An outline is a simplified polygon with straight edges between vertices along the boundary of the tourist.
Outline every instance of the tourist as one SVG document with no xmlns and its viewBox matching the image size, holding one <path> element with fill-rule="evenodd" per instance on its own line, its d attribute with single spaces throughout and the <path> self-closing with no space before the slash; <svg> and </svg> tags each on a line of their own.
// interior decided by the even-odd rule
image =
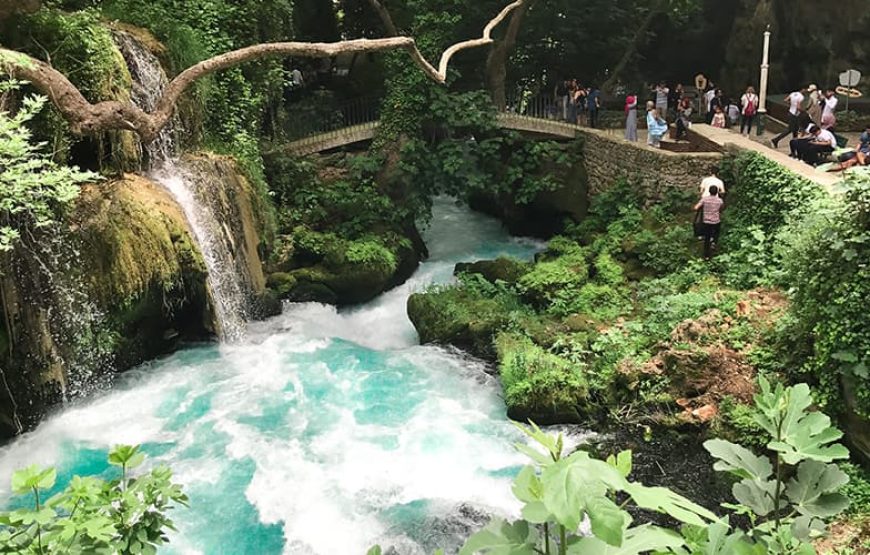
<svg viewBox="0 0 870 555">
<path fill-rule="evenodd" d="M 677 111 L 676 130 L 676 140 L 682 140 L 688 135 L 688 131 L 691 125 L 691 119 L 693 108 L 690 98 L 682 98 Z"/>
<path fill-rule="evenodd" d="M 711 124 L 717 108 L 724 110 L 727 105 L 721 89 L 715 89 L 713 96 L 709 103 L 708 108 L 708 115 L 706 120 L 708 124 Z"/>
<path fill-rule="evenodd" d="M 718 170 L 716 166 L 711 166 L 710 171 L 710 175 L 702 179 L 700 185 L 700 190 L 701 198 L 704 198 L 710 195 L 710 190 L 714 185 L 717 189 L 717 193 L 723 197 L 726 191 L 724 183 L 718 176 Z"/>
<path fill-rule="evenodd" d="M 568 93 L 569 84 L 567 80 L 562 80 L 557 83 L 554 91 L 554 95 L 558 105 L 561 109 L 561 117 L 562 121 L 568 121 L 568 105 L 570 101 L 569 92 Z"/>
<path fill-rule="evenodd" d="M 637 142 L 637 96 L 631 95 L 626 97 L 625 110 L 626 117 L 625 130 L 625 139 L 629 141 Z"/>
<path fill-rule="evenodd" d="M 718 240 L 721 226 L 721 212 L 724 207 L 724 202 L 719 196 L 719 189 L 717 185 L 711 185 L 708 189 L 708 195 L 701 198 L 699 202 L 695 205 L 694 210 L 702 210 L 701 218 L 704 243 L 704 259 L 709 260 L 712 255 L 713 248 Z"/>
<path fill-rule="evenodd" d="M 796 158 L 800 157 L 798 153 L 802 150 L 802 144 L 812 140 L 818 127 L 815 123 L 811 123 L 805 130 L 801 132 L 798 138 L 794 138 L 789 142 L 790 150 L 790 157 Z"/>
<path fill-rule="evenodd" d="M 740 108 L 733 100 L 729 100 L 728 104 L 727 113 L 728 124 L 731 128 L 735 126 L 739 123 L 740 115 Z"/>
<path fill-rule="evenodd" d="M 748 137 L 751 133 L 752 124 L 759 108 L 759 99 L 755 92 L 754 87 L 749 86 L 741 98 L 741 116 L 740 131 L 741 135 L 746 128 L 746 136 Z"/>
<path fill-rule="evenodd" d="M 814 125 L 811 139 L 798 143 L 796 150 L 798 158 L 809 164 L 814 166 L 818 164 L 822 154 L 833 152 L 837 145 L 836 137 L 830 130 L 820 128 Z"/>
<path fill-rule="evenodd" d="M 843 154 L 839 157 L 838 164 L 834 165 L 829 171 L 841 171 L 857 165 L 866 166 L 870 161 L 870 124 L 867 124 L 864 132 L 860 135 L 858 144 L 854 150 Z"/>
<path fill-rule="evenodd" d="M 667 112 L 668 104 L 668 96 L 670 91 L 663 80 L 655 89 L 655 105 L 662 117 L 664 117 Z"/>
<path fill-rule="evenodd" d="M 648 132 L 647 144 L 655 148 L 660 148 L 660 143 L 663 136 L 667 133 L 668 127 L 667 123 L 662 117 L 656 107 L 654 102 L 650 101 L 646 105 L 647 111 L 646 121 Z"/>
<path fill-rule="evenodd" d="M 810 84 L 807 89 L 808 103 L 806 111 L 813 123 L 819 126 L 821 125 L 822 109 L 822 102 L 821 93 L 815 84 Z"/>
<path fill-rule="evenodd" d="M 585 124 L 587 97 L 587 89 L 581 85 L 576 84 L 572 94 L 572 100 L 573 112 L 572 123 L 579 125 Z"/>
<path fill-rule="evenodd" d="M 709 120 L 710 112 L 710 106 L 712 101 L 715 96 L 717 89 L 715 85 L 710 81 L 702 97 L 702 112 L 705 116 L 705 121 L 709 121 Z"/>
<path fill-rule="evenodd" d="M 597 124 L 599 110 L 601 106 L 600 99 L 601 94 L 599 89 L 593 85 L 589 89 L 586 98 L 586 105 L 588 117 L 588 125 L 593 128 L 595 128 Z"/>
<path fill-rule="evenodd" d="M 821 123 L 820 127 L 824 130 L 828 130 L 833 129 L 836 125 L 836 119 L 835 112 L 838 102 L 834 89 L 827 89 L 824 94 L 822 110 Z"/>
<path fill-rule="evenodd" d="M 676 115 L 679 110 L 680 103 L 683 99 L 684 95 L 684 89 L 682 84 L 677 84 L 674 89 L 671 90 L 668 96 L 668 108 L 670 112 Z"/>
<path fill-rule="evenodd" d="M 726 128 L 726 120 L 725 113 L 722 107 L 716 106 L 713 117 L 711 123 L 712 127 L 722 129 Z"/>
<path fill-rule="evenodd" d="M 778 148 L 779 141 L 791 134 L 793 139 L 797 138 L 800 128 L 802 107 L 805 97 L 802 90 L 796 90 L 789 94 L 784 100 L 789 106 L 788 129 L 771 140 L 774 148 Z"/>
</svg>

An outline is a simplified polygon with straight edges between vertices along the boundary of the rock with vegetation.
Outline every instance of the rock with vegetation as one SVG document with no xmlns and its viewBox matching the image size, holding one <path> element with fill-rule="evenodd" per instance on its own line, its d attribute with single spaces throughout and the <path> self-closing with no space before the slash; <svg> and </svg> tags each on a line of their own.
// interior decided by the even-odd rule
<svg viewBox="0 0 870 555">
<path fill-rule="evenodd" d="M 355 304 L 370 300 L 382 292 L 403 282 L 414 272 L 426 249 L 413 223 L 413 215 L 407 207 L 381 190 L 376 174 L 379 167 L 377 159 L 367 155 L 328 156 L 318 159 L 298 159 L 276 151 L 267 158 L 267 175 L 278 212 L 279 238 L 274 252 L 267 265 L 268 283 L 282 299 L 301 302 L 310 301 L 334 304 Z"/>
<path fill-rule="evenodd" d="M 511 284 L 516 283 L 529 269 L 527 264 L 512 258 L 505 257 L 501 257 L 495 260 L 483 260 L 470 263 L 457 263 L 454 270 L 454 275 L 467 274 L 476 274 L 481 276 L 486 280 L 492 283 L 496 283 L 500 281 Z"/>
</svg>

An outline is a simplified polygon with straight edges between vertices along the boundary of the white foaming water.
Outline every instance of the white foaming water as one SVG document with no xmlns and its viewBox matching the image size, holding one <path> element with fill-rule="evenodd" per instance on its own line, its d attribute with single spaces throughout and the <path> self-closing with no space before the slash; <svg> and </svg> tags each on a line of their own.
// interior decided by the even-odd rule
<svg viewBox="0 0 870 555">
<path fill-rule="evenodd" d="M 67 409 L 0 451 L 0 476 L 8 476 L 13 469 L 34 463 L 58 465 L 62 481 L 74 473 L 112 473 L 103 462 L 106 450 L 114 443 L 142 443 L 151 463 L 169 463 L 191 498 L 191 507 L 173 513 L 178 529 L 167 552 L 190 554 L 275 554 L 362 555 L 372 545 L 395 546 L 400 554 L 422 555 L 440 546 L 451 550 L 490 514 L 514 516 L 519 508 L 510 491 L 510 480 L 525 460 L 511 445 L 522 439 L 506 418 L 498 384 L 479 363 L 443 348 L 419 345 L 405 314 L 406 297 L 430 283 L 449 281 L 455 262 L 506 255 L 530 257 L 538 244 L 507 238 L 496 223 L 439 199 L 427 239 L 433 254 L 409 283 L 362 307 L 341 311 L 315 304 L 290 305 L 282 316 L 253 325 L 244 342 L 190 349 L 124 375 L 115 391 L 80 406 Z M 0 482 L 0 493 L 6 497 L 8 484 Z"/>
<path fill-rule="evenodd" d="M 208 271 L 207 283 L 219 339 L 226 341 L 237 341 L 244 335 L 249 305 L 245 289 L 239 275 L 228 236 L 212 203 L 214 192 L 210 190 L 214 176 L 201 175 L 178 158 L 175 137 L 180 127 L 178 117 L 173 117 L 167 126 L 162 129 L 158 137 L 144 148 L 151 177 L 168 191 L 180 205 L 202 254 Z M 133 81 L 132 100 L 139 107 L 149 112 L 155 109 L 168 83 L 167 77 L 158 59 L 132 35 L 122 31 L 115 31 L 114 39 L 124 57 Z"/>
</svg>

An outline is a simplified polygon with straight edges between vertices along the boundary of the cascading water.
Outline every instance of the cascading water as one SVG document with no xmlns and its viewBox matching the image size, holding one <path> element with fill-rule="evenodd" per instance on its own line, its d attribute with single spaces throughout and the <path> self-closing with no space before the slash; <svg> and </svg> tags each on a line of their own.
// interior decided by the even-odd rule
<svg viewBox="0 0 870 555">
<path fill-rule="evenodd" d="M 401 555 L 427 555 L 439 546 L 454 551 L 461 539 L 490 514 L 514 515 L 519 508 L 510 491 L 510 480 L 525 460 L 511 445 L 522 438 L 507 420 L 497 380 L 486 373 L 482 365 L 454 351 L 417 344 L 417 337 L 404 311 L 408 295 L 430 284 L 449 281 L 455 262 L 509 255 L 528 259 L 539 245 L 507 237 L 498 223 L 439 198 L 426 238 L 432 255 L 408 283 L 359 308 L 344 310 L 317 304 L 289 305 L 282 316 L 251 325 L 246 339 L 232 345 L 195 347 L 122 376 L 113 391 L 80 407 L 68 409 L 0 451 L 0 476 L 9 476 L 12 469 L 34 463 L 58 465 L 62 479 L 74 473 L 113 472 L 103 462 L 105 452 L 113 443 L 142 443 L 152 462 L 169 464 L 191 497 L 191 507 L 172 514 L 179 529 L 166 552 L 182 554 L 283 554 L 362 555 L 370 545 L 394 546 Z M 0 497 L 8 494 L 8 482 L 0 482 Z"/>
<path fill-rule="evenodd" d="M 213 202 L 215 198 L 211 176 L 205 175 L 180 159 L 175 145 L 179 126 L 177 118 L 173 118 L 154 141 L 144 147 L 150 176 L 170 193 L 181 207 L 202 254 L 208 271 L 207 282 L 219 338 L 225 341 L 237 341 L 244 335 L 249 312 L 249 294 L 241 277 L 239 265 L 234 258 L 231 234 L 222 224 Z M 168 82 L 166 75 L 158 59 L 134 37 L 122 30 L 114 33 L 115 41 L 126 61 L 133 81 L 132 101 L 146 111 L 152 111 L 161 97 Z"/>
</svg>

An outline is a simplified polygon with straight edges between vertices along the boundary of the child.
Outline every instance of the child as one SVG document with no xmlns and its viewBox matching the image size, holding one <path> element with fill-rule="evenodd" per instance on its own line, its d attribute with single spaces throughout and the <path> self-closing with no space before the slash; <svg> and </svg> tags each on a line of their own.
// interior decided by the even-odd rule
<svg viewBox="0 0 870 555">
<path fill-rule="evenodd" d="M 721 106 L 716 106 L 713 118 L 711 123 L 712 127 L 717 128 L 724 129 L 726 126 L 726 121 L 725 114 Z"/>
</svg>

